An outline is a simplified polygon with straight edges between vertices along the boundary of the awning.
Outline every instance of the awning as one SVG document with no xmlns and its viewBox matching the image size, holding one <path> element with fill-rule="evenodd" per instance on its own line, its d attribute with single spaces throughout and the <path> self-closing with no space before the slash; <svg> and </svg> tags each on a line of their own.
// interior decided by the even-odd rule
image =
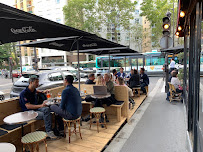
<svg viewBox="0 0 203 152">
<path fill-rule="evenodd" d="M 113 42 L 99 37 L 95 35 L 96 36 L 85 36 L 77 37 L 79 36 L 72 37 L 68 37 L 52 38 L 26 43 L 20 45 L 18 46 L 29 47 L 33 47 L 44 48 L 60 50 L 65 51 L 72 51 L 79 50 L 79 53 L 87 53 L 96 55 L 109 54 L 128 53 L 137 53 L 137 51 L 132 50 L 127 47 Z M 75 42 L 79 41 L 78 42 L 78 43 Z"/>
<path fill-rule="evenodd" d="M 67 26 L 49 20 L 20 10 L 0 3 L 0 44 L 8 43 L 13 42 L 25 40 L 32 40 L 46 38 L 60 37 L 81 36 L 90 36 L 93 34 L 83 31 Z"/>
<path fill-rule="evenodd" d="M 164 53 L 170 53 L 177 54 L 181 52 L 184 52 L 184 46 L 182 45 L 180 46 L 178 46 L 166 49 L 161 49 L 161 52 Z"/>
</svg>

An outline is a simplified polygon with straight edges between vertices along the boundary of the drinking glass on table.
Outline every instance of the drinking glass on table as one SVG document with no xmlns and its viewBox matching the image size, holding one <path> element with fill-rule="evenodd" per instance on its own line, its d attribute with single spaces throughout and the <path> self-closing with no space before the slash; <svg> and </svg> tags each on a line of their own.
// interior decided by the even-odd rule
<svg viewBox="0 0 203 152">
<path fill-rule="evenodd" d="M 86 95 L 87 94 L 87 90 L 85 88 L 84 90 L 84 94 Z"/>
<path fill-rule="evenodd" d="M 57 95 L 58 98 L 61 98 L 61 93 L 60 91 Z"/>
<path fill-rule="evenodd" d="M 48 92 L 46 96 L 47 96 L 47 99 L 51 98 L 51 96 L 52 94 Z"/>
</svg>

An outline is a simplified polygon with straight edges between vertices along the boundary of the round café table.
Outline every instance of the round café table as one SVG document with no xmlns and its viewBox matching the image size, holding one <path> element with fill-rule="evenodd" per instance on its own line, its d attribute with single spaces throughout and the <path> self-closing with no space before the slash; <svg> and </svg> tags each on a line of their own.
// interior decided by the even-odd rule
<svg viewBox="0 0 203 152">
<path fill-rule="evenodd" d="M 13 144 L 9 143 L 0 143 L 0 151 L 3 152 L 16 152 L 16 148 Z"/>
<path fill-rule="evenodd" d="M 92 94 L 91 97 L 95 99 L 101 99 L 108 98 L 112 95 L 110 93 L 106 93 L 108 94 L 98 95 Z"/>
<path fill-rule="evenodd" d="M 22 138 L 24 135 L 24 127 L 23 129 L 24 123 L 25 123 L 34 119 L 38 116 L 38 113 L 32 110 L 32 111 L 19 112 L 14 114 L 12 114 L 8 116 L 3 119 L 4 123 L 8 124 L 9 125 L 21 124 L 22 132 Z M 23 148 L 22 146 L 22 150 L 23 152 Z"/>
<path fill-rule="evenodd" d="M 7 125 L 21 124 L 22 130 L 22 136 L 23 138 L 24 134 L 23 124 L 34 119 L 38 116 L 38 113 L 34 111 L 26 111 L 24 112 L 20 112 L 13 114 L 12 114 L 8 116 L 3 119 L 4 123 L 9 124 Z"/>
</svg>

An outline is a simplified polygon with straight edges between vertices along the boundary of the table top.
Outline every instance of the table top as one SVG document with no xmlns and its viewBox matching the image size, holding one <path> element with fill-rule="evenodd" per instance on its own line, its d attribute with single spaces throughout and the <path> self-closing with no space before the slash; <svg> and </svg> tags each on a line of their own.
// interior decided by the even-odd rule
<svg viewBox="0 0 203 152">
<path fill-rule="evenodd" d="M 10 115 L 4 118 L 3 121 L 7 124 L 13 125 L 14 124 L 21 124 L 29 121 L 35 119 L 38 115 L 38 113 L 33 111 L 26 111 L 24 112 L 20 112 L 13 114 Z"/>
<path fill-rule="evenodd" d="M 108 93 L 104 95 L 98 95 L 92 94 L 91 96 L 92 98 L 101 99 L 110 97 L 111 95 L 112 94 Z"/>
<path fill-rule="evenodd" d="M 16 148 L 13 144 L 9 143 L 0 143 L 0 148 L 1 150 L 0 151 L 3 152 L 16 152 Z"/>
</svg>

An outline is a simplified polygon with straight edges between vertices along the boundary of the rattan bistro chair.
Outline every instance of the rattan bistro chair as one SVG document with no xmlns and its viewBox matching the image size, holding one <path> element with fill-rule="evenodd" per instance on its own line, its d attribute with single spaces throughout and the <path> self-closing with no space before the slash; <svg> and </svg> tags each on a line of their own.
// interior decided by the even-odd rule
<svg viewBox="0 0 203 152">
<path fill-rule="evenodd" d="M 174 85 L 169 82 L 168 81 L 170 94 L 169 99 L 170 103 L 172 101 L 176 101 L 174 100 L 178 101 L 176 100 L 181 101 L 182 100 L 182 96 L 181 98 L 182 93 L 177 93 Z"/>
<path fill-rule="evenodd" d="M 70 142 L 70 138 L 72 133 L 76 133 L 75 134 L 77 133 L 76 126 L 78 122 L 78 128 L 79 130 L 78 131 L 80 135 L 81 140 L 82 138 L 80 125 L 81 126 L 80 122 L 81 118 L 82 117 L 80 117 L 74 120 L 67 120 L 63 118 L 64 126 L 64 134 L 66 137 L 66 127 L 68 126 L 69 140 L 69 144 Z M 72 132 L 71 130 L 71 126 L 72 122 L 74 124 L 74 128 Z"/>
<path fill-rule="evenodd" d="M 45 132 L 41 131 L 37 131 L 29 133 L 22 137 L 21 141 L 23 145 L 23 152 L 25 152 L 25 147 L 27 144 L 27 148 L 28 146 L 30 152 L 34 152 L 36 148 L 36 150 L 38 152 L 39 152 L 39 142 L 43 141 L 45 144 L 45 148 L 46 152 L 47 152 L 47 145 L 46 140 L 47 134 Z M 34 147 L 35 145 L 35 148 Z"/>
</svg>

